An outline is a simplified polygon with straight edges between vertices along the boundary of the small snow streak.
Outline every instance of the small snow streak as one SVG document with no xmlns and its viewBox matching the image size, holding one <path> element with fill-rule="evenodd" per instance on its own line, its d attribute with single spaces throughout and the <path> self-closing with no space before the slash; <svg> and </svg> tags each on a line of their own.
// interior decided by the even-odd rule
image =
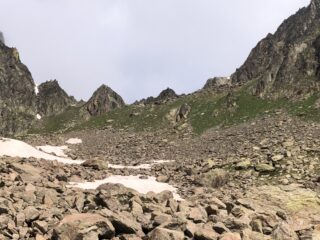
<svg viewBox="0 0 320 240">
<path fill-rule="evenodd" d="M 35 85 L 34 90 L 36 95 L 40 94 L 39 93 L 38 85 Z"/>
</svg>

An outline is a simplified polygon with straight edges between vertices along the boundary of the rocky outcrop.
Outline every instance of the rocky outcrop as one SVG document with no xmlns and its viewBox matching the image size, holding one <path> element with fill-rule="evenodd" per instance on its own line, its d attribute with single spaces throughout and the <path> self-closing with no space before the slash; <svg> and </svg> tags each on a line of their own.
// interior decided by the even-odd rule
<svg viewBox="0 0 320 240">
<path fill-rule="evenodd" d="M 0 41 L 1 43 L 5 43 L 5 41 L 4 36 L 2 32 L 0 32 Z"/>
<path fill-rule="evenodd" d="M 149 104 L 159 104 L 164 103 L 171 100 L 175 99 L 179 97 L 172 88 L 168 88 L 164 90 L 156 97 L 157 98 L 151 97 L 147 98 L 144 102 L 144 103 Z"/>
<path fill-rule="evenodd" d="M 176 122 L 181 122 L 179 121 L 183 120 L 187 119 L 189 114 L 191 111 L 191 106 L 187 105 L 189 104 L 184 103 L 184 104 L 180 106 L 176 113 L 175 118 Z"/>
<path fill-rule="evenodd" d="M 270 34 L 260 42 L 251 52 L 247 60 L 232 76 L 232 82 L 235 84 L 242 84 L 251 81 L 256 81 L 253 91 L 257 95 L 261 97 L 269 97 L 276 98 L 285 97 L 290 98 L 298 96 L 304 96 L 315 93 L 320 90 L 320 6 L 320 0 L 312 0 L 308 7 L 300 9 L 296 14 L 285 20 L 274 34 Z"/>
<path fill-rule="evenodd" d="M 37 96 L 37 105 L 38 113 L 42 116 L 49 116 L 57 114 L 63 112 L 67 107 L 78 104 L 77 103 L 77 101 L 73 98 L 75 97 L 70 96 L 60 87 L 58 82 L 56 81 L 58 80 L 52 80 L 44 83 L 40 84 L 38 88 L 39 92 Z"/>
<path fill-rule="evenodd" d="M 36 108 L 36 103 L 35 84 L 28 69 L 20 60 L 18 51 L 14 48 L 10 48 L 6 46 L 0 41 L 0 114 L 0 135 L 11 135 L 25 131 L 32 123 L 36 118 L 37 111 Z"/>
<path fill-rule="evenodd" d="M 121 108 L 125 106 L 125 104 L 121 96 L 114 91 L 109 87 L 105 85 L 102 85 L 95 91 L 93 95 L 90 99 L 85 105 L 86 110 L 88 111 L 91 116 L 97 116 L 108 112 L 114 109 Z"/>
<path fill-rule="evenodd" d="M 231 78 L 229 77 L 216 77 L 208 79 L 203 89 L 208 90 L 218 90 L 222 88 L 224 89 L 230 87 L 231 85 Z"/>
</svg>

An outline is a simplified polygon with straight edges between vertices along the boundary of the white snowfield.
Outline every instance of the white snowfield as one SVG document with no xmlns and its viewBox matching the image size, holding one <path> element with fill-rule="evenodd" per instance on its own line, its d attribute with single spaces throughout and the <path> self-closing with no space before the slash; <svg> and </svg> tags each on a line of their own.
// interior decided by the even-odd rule
<svg viewBox="0 0 320 240">
<path fill-rule="evenodd" d="M 166 183 L 157 182 L 155 177 L 148 177 L 148 179 L 140 179 L 139 176 L 131 176 L 133 175 L 128 176 L 114 175 L 102 180 L 97 180 L 93 182 L 73 183 L 72 181 L 68 187 L 73 187 L 83 189 L 95 189 L 99 187 L 101 185 L 106 183 L 121 184 L 128 188 L 129 188 L 133 189 L 142 194 L 145 194 L 149 192 L 159 193 L 166 190 L 170 191 L 173 193 L 174 199 L 179 200 L 183 200 L 177 192 L 176 188 Z"/>
<path fill-rule="evenodd" d="M 69 144 L 74 145 L 83 143 L 82 142 L 82 140 L 78 138 L 71 138 L 67 140 L 66 143 Z"/>
<path fill-rule="evenodd" d="M 41 151 L 24 142 L 17 140 L 5 138 L 0 138 L 0 156 L 18 157 L 25 158 L 29 158 L 31 157 L 39 159 L 43 159 L 53 161 L 57 161 L 66 164 L 80 164 L 84 162 L 83 160 L 74 160 L 67 158 L 52 155 Z"/>
<path fill-rule="evenodd" d="M 22 141 L 0 137 L 0 156 L 4 156 L 26 158 L 30 158 L 30 157 L 52 161 L 57 161 L 66 164 L 80 164 L 84 162 L 83 160 L 73 160 L 66 157 L 64 151 L 68 150 L 68 146 L 37 146 L 36 148 Z M 126 176 L 114 175 L 102 180 L 97 180 L 93 182 L 74 183 L 70 183 L 69 187 L 74 187 L 84 189 L 95 189 L 101 185 L 105 183 L 121 184 L 127 187 L 135 190 L 143 194 L 150 192 L 160 193 L 161 192 L 167 190 L 172 192 L 176 200 L 183 200 L 177 193 L 177 189 L 174 187 L 166 183 L 157 182 L 155 177 L 148 177 L 148 179 L 140 179 L 139 176 Z M 153 165 L 162 163 L 171 162 L 171 160 L 158 160 L 148 164 L 144 164 L 136 166 L 109 165 L 110 168 L 123 168 L 144 169 L 148 169 Z"/>
</svg>

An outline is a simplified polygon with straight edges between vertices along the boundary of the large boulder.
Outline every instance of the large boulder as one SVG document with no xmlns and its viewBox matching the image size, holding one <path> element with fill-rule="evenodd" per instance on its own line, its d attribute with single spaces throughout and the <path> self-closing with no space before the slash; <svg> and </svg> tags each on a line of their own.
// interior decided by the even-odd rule
<svg viewBox="0 0 320 240">
<path fill-rule="evenodd" d="M 159 227 L 157 228 L 155 228 L 149 235 L 149 239 L 152 240 L 183 240 L 184 238 L 184 233 L 179 231 L 171 230 Z"/>
<path fill-rule="evenodd" d="M 68 215 L 63 218 L 59 224 L 53 231 L 53 239 L 69 240 L 78 239 L 89 239 L 88 237 L 90 236 L 90 239 L 102 239 L 100 238 L 106 239 L 110 239 L 115 236 L 115 230 L 113 226 L 109 220 L 105 218 L 98 214 L 88 213 L 82 213 L 78 214 L 74 214 Z"/>
<path fill-rule="evenodd" d="M 121 96 L 114 91 L 109 87 L 105 85 L 101 85 L 93 94 L 93 95 L 85 105 L 86 110 L 88 111 L 91 116 L 96 116 L 101 115 L 110 111 L 114 109 L 121 108 L 125 106 L 125 104 Z"/>
</svg>

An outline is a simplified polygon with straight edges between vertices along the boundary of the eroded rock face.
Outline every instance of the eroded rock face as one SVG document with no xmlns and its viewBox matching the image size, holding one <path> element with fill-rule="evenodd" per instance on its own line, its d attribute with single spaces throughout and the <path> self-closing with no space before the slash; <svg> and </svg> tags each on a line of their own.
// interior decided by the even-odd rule
<svg viewBox="0 0 320 240">
<path fill-rule="evenodd" d="M 102 86 L 98 88 L 90 99 L 86 104 L 85 107 L 91 116 L 97 116 L 105 113 L 117 108 L 121 108 L 125 106 L 125 104 L 121 96 L 115 92 L 109 87 L 105 85 L 102 85 Z"/>
<path fill-rule="evenodd" d="M 256 95 L 275 98 L 284 97 L 293 98 L 291 97 L 304 96 L 319 91 L 320 63 L 320 57 L 319 53 L 320 47 L 320 37 L 319 33 L 320 19 L 320 0 L 312 0 L 309 6 L 300 10 L 294 15 L 284 21 L 275 34 L 270 34 L 265 38 L 253 49 L 245 63 L 232 75 L 232 82 L 235 84 L 241 84 L 253 80 L 257 81 L 253 90 Z"/>
<path fill-rule="evenodd" d="M 39 91 L 37 99 L 37 103 L 38 113 L 42 116 L 49 116 L 57 114 L 62 112 L 68 107 L 77 104 L 77 101 L 73 98 L 75 97 L 70 96 L 62 89 L 57 81 L 58 80 L 52 80 L 41 84 L 38 86 Z"/>
<path fill-rule="evenodd" d="M 25 131 L 32 123 L 36 118 L 37 111 L 36 108 L 36 103 L 35 84 L 29 71 L 25 65 L 21 63 L 17 49 L 6 47 L 0 39 L 0 107 L 0 135 L 13 135 L 13 134 Z"/>
</svg>

